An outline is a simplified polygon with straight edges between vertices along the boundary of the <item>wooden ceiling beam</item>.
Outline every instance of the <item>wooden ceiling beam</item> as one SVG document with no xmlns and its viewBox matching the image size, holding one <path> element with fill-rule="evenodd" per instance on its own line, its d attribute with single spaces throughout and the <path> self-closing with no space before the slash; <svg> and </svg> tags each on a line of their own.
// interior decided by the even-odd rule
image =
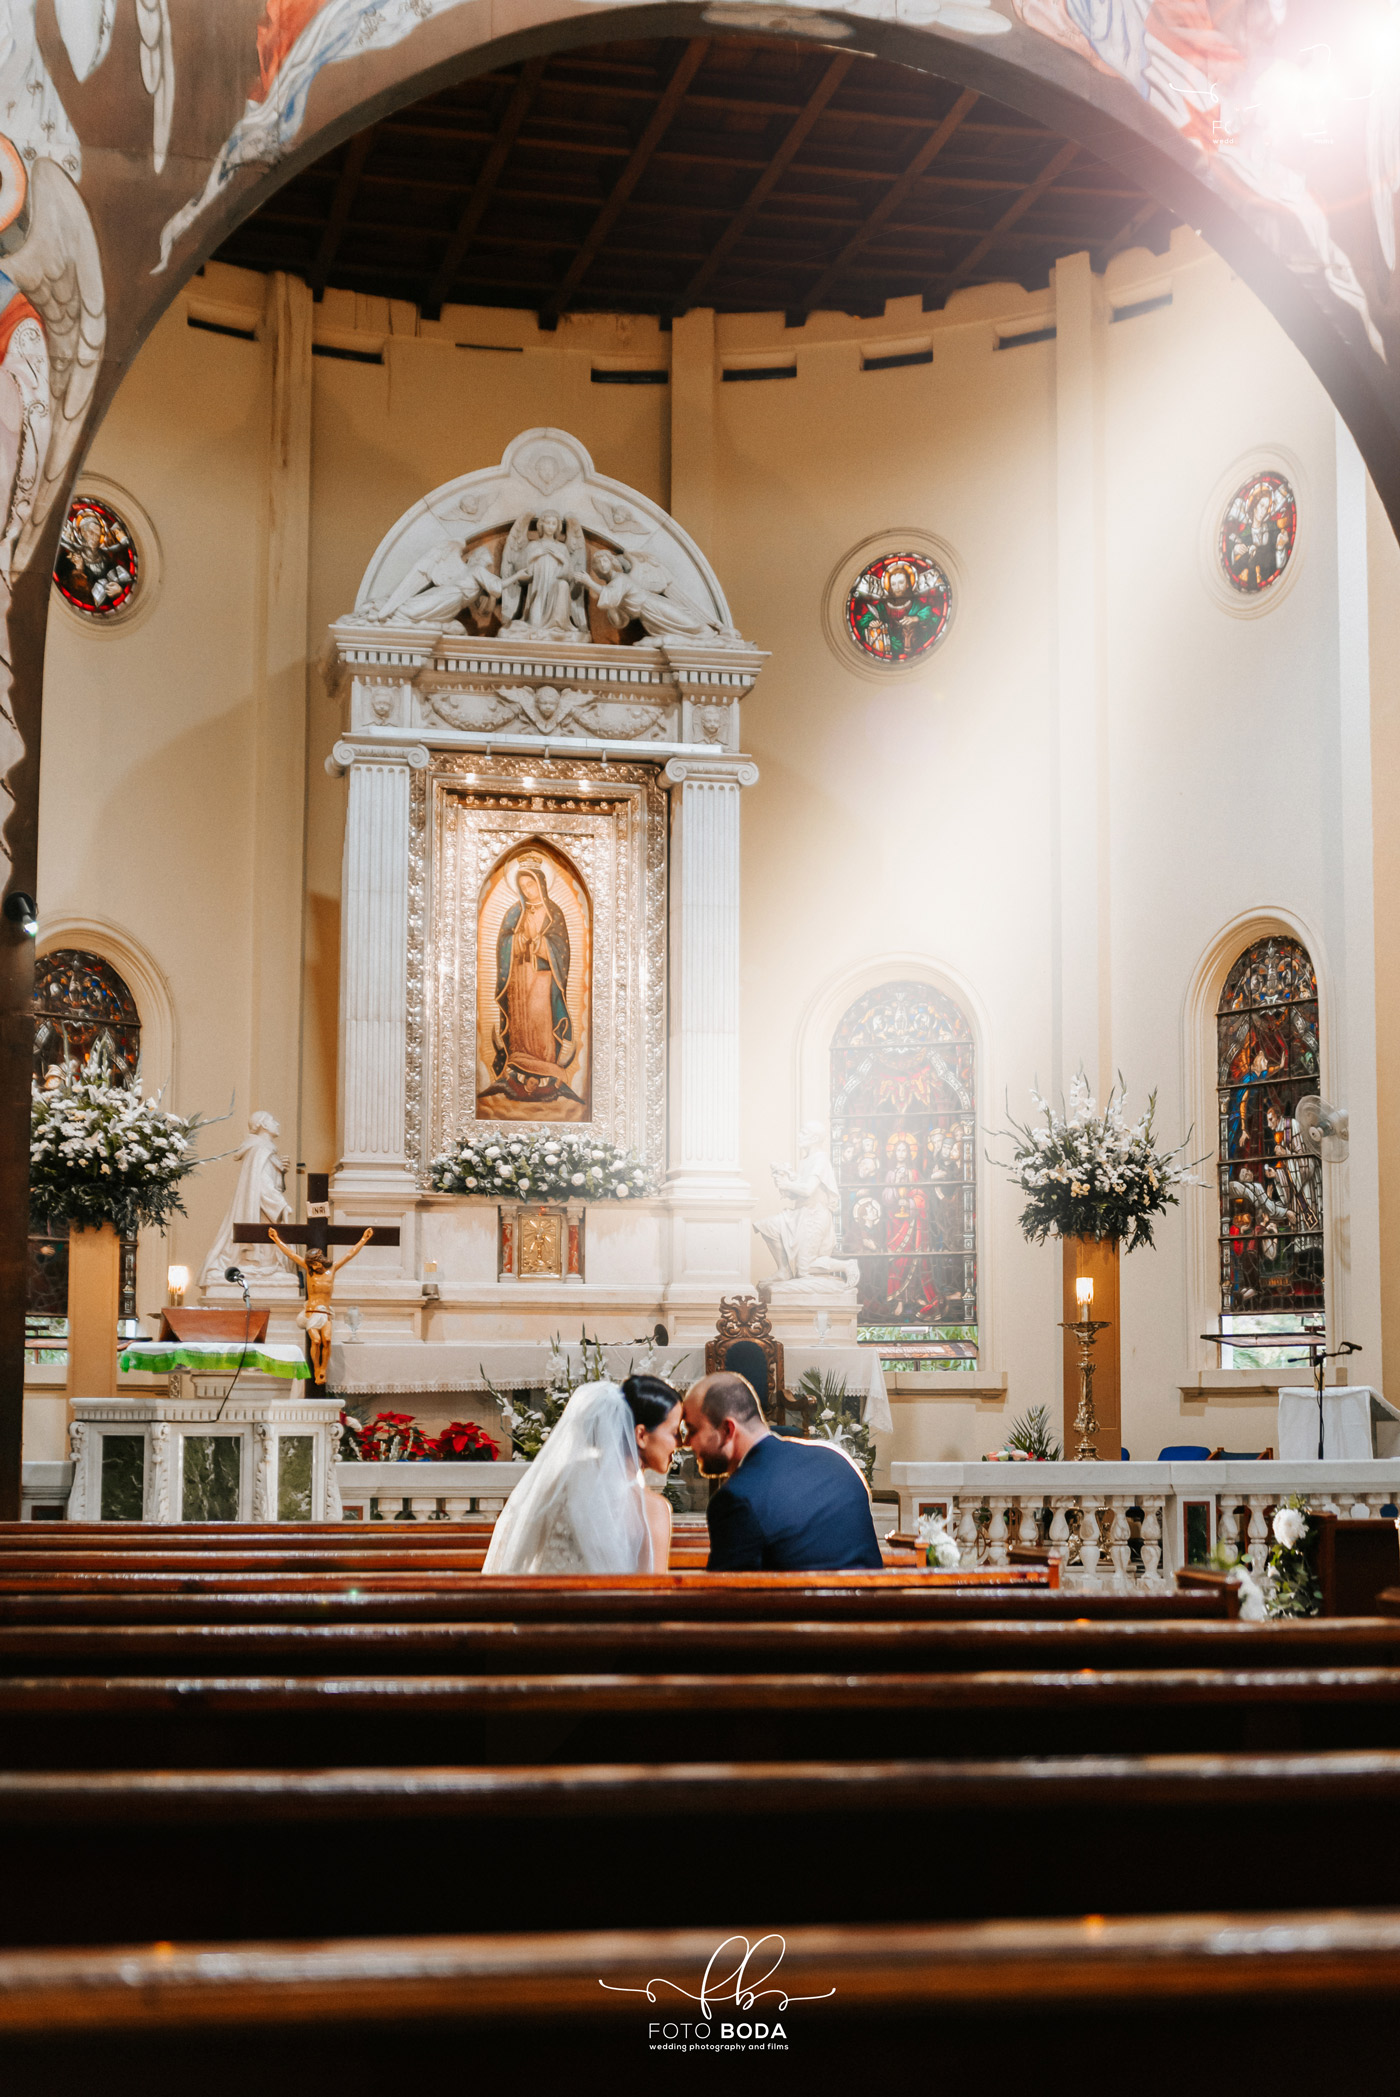
<svg viewBox="0 0 1400 2097">
<path fill-rule="evenodd" d="M 815 125 L 855 63 L 854 53 L 840 53 L 831 61 L 763 173 L 758 178 L 744 202 L 686 288 L 677 310 L 685 310 L 700 303 L 703 293 L 790 166 Z"/>
<path fill-rule="evenodd" d="M 709 38 L 694 38 L 686 45 L 646 126 L 603 207 L 558 286 L 541 311 L 540 326 L 553 326 L 583 279 L 647 167 L 710 48 Z"/>
<path fill-rule="evenodd" d="M 329 213 L 326 219 L 308 279 L 314 302 L 320 302 L 363 177 L 365 165 L 376 139 L 376 127 L 372 127 L 352 137 L 348 143 Z"/>
<path fill-rule="evenodd" d="M 1166 214 L 1166 208 L 1155 199 L 1149 198 L 1143 202 L 1102 246 L 1093 251 L 1093 267 L 1101 273 L 1116 255 L 1137 243 L 1138 237 L 1155 218 Z"/>
<path fill-rule="evenodd" d="M 505 164 L 540 85 L 545 67 L 544 59 L 526 60 L 504 111 L 491 146 L 471 190 L 456 227 L 419 304 L 424 319 L 440 319 L 441 310 L 466 253 L 488 207 Z"/>
<path fill-rule="evenodd" d="M 893 183 L 862 225 L 849 239 L 803 301 L 804 311 L 815 310 L 839 280 L 843 271 L 867 239 L 885 224 L 963 123 L 980 97 L 970 89 L 961 93 L 952 108 L 915 154 L 906 169 Z"/>
<path fill-rule="evenodd" d="M 936 287 L 933 295 L 943 302 L 956 290 L 1018 221 L 1073 162 L 1080 149 L 1072 141 L 1062 146 L 1018 199 Z"/>
</svg>

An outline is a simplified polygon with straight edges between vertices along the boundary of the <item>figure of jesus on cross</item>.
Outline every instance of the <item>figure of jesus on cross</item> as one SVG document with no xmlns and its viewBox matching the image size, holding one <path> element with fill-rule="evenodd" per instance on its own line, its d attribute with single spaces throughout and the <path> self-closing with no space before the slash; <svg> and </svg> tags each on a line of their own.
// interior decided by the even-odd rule
<svg viewBox="0 0 1400 2097">
<path fill-rule="evenodd" d="M 331 1348 L 331 1301 L 335 1275 L 370 1242 L 397 1247 L 401 1239 L 397 1227 L 367 1226 L 358 1234 L 354 1226 L 330 1224 L 328 1174 L 307 1174 L 307 1222 L 302 1225 L 283 1225 L 281 1229 L 265 1223 L 238 1223 L 232 1232 L 236 1243 L 272 1243 L 305 1275 L 306 1303 L 296 1322 L 306 1332 L 313 1384 L 324 1389 Z M 331 1264 L 329 1246 L 349 1245 L 352 1249 L 341 1259 Z M 293 1248 L 299 1245 L 305 1248 L 305 1258 Z"/>
</svg>

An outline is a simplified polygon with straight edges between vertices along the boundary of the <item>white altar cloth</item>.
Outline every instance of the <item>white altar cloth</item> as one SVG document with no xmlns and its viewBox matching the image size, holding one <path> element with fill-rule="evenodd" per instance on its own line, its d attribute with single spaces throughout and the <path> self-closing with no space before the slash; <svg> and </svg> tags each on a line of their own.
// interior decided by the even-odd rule
<svg viewBox="0 0 1400 2097">
<path fill-rule="evenodd" d="M 494 1389 L 504 1392 L 543 1384 L 551 1355 L 547 1344 L 539 1341 L 402 1343 L 347 1341 L 333 1345 L 328 1387 L 339 1397 L 399 1399 Z M 878 1347 L 834 1344 L 784 1345 L 786 1384 L 791 1391 L 808 1369 L 845 1378 L 849 1390 L 863 1396 L 863 1423 L 883 1433 L 892 1430 L 892 1418 Z M 704 1373 L 704 1348 L 697 1347 L 659 1351 L 650 1370 L 681 1389 Z M 621 1380 L 640 1364 L 642 1345 L 626 1341 L 605 1345 L 604 1356 L 609 1374 Z M 563 1352 L 577 1358 L 577 1342 L 565 1345 Z"/>
<path fill-rule="evenodd" d="M 1349 1461 L 1373 1459 L 1376 1454 L 1374 1432 L 1377 1421 L 1400 1421 L 1400 1412 L 1368 1386 L 1346 1387 L 1327 1387 L 1323 1399 L 1324 1460 Z M 1278 1411 L 1278 1460 L 1284 1462 L 1317 1461 L 1318 1439 L 1317 1398 L 1314 1386 L 1280 1388 Z"/>
</svg>

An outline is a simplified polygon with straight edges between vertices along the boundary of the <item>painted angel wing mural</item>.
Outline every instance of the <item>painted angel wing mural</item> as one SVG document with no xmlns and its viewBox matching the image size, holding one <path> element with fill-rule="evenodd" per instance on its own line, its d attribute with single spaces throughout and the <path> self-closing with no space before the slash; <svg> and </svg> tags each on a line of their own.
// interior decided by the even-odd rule
<svg viewBox="0 0 1400 2097">
<path fill-rule="evenodd" d="M 153 102 L 153 161 L 155 172 L 161 172 L 166 161 L 172 117 L 175 79 L 168 0 L 135 0 L 140 46 L 140 65 L 143 83 Z M 70 61 L 79 82 L 84 81 L 105 61 L 110 45 L 120 0 L 54 0 L 55 18 Z"/>
<path fill-rule="evenodd" d="M 11 378 L 22 403 L 17 453 L 0 534 L 0 572 L 27 560 L 77 445 L 94 388 L 107 332 L 101 258 L 91 223 L 76 187 L 54 161 L 39 157 L 28 169 L 24 196 L 12 213 L 4 212 L 4 187 L 0 184 L 0 314 L 0 375 Z M 7 140 L 0 142 L 20 170 L 24 163 Z"/>
</svg>

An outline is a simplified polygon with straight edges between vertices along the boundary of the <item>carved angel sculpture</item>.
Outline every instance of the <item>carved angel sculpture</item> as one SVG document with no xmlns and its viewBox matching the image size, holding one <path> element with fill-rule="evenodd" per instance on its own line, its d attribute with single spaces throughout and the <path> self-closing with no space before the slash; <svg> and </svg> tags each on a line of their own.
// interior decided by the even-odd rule
<svg viewBox="0 0 1400 2097">
<path fill-rule="evenodd" d="M 614 554 L 604 548 L 594 556 L 592 576 L 585 576 L 585 586 L 595 595 L 600 609 L 619 631 L 636 619 L 651 637 L 699 638 L 716 635 L 719 629 L 680 593 L 668 572 L 649 556 Z"/>
<path fill-rule="evenodd" d="M 516 519 L 508 536 L 501 566 L 502 595 L 501 609 L 504 625 L 533 635 L 567 637 L 576 632 L 587 636 L 587 563 L 583 529 L 576 518 L 563 518 L 555 511 L 545 511 L 535 518 L 527 513 Z"/>
<path fill-rule="evenodd" d="M 391 622 L 439 627 L 469 611 L 478 629 L 485 629 L 502 589 L 489 545 L 483 544 L 470 551 L 451 545 L 439 546 L 416 561 L 385 602 L 365 605 L 362 616 L 378 623 Z"/>
</svg>

